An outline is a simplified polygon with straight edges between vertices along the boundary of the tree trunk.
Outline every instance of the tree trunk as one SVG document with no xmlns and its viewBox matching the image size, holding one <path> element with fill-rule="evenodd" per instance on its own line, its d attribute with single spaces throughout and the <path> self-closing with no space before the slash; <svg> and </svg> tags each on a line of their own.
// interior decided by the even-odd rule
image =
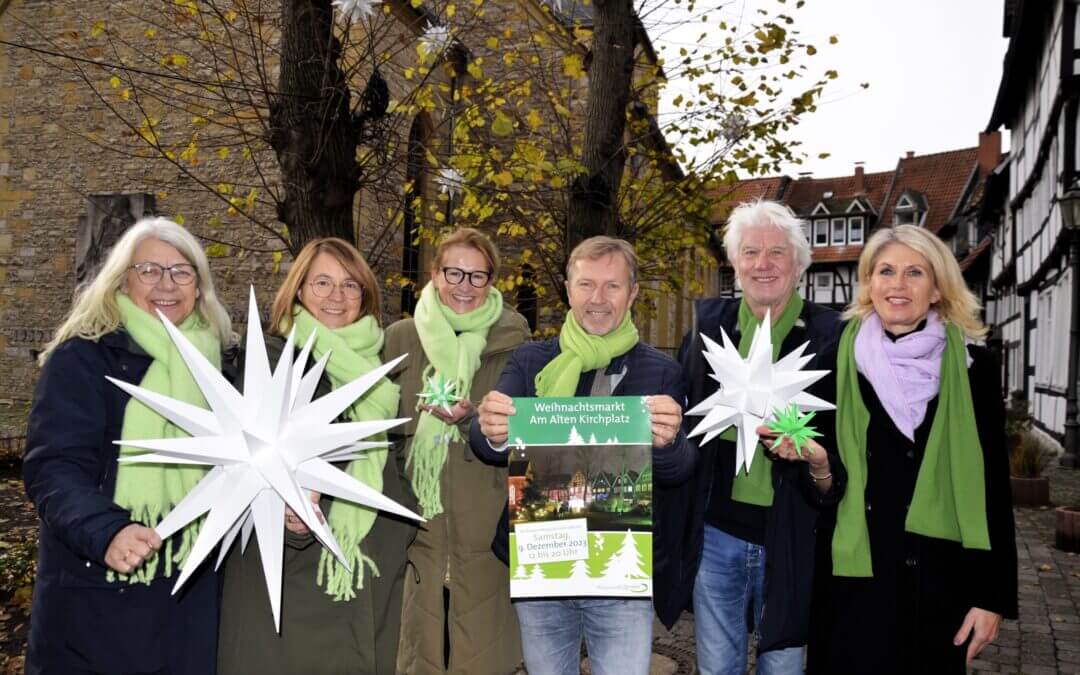
<svg viewBox="0 0 1080 675">
<path fill-rule="evenodd" d="M 335 235 L 353 243 L 352 205 L 358 184 L 355 158 L 357 139 L 350 117 L 348 84 L 339 66 L 341 46 L 333 34 L 333 12 L 329 0 L 282 0 L 282 26 L 279 92 L 270 108 L 271 142 L 279 161 L 284 187 L 284 198 L 278 205 L 278 218 L 289 227 L 290 246 L 294 256 L 311 239 Z"/>
<path fill-rule="evenodd" d="M 619 221 L 616 201 L 625 163 L 624 137 L 627 107 L 632 80 L 637 22 L 631 0 L 594 0 L 594 30 L 590 64 L 588 70 L 588 94 L 586 110 L 582 160 L 588 174 L 578 178 L 573 185 L 568 215 L 567 252 L 583 239 L 600 234 L 617 235 Z"/>
</svg>

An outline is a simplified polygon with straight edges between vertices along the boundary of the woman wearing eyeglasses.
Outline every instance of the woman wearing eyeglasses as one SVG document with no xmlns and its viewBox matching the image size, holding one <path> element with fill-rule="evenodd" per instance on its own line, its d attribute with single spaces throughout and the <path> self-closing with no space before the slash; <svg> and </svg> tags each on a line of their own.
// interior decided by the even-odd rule
<svg viewBox="0 0 1080 675">
<path fill-rule="evenodd" d="M 312 495 L 350 565 L 346 569 L 319 543 L 292 510 L 286 512 L 286 545 L 282 578 L 281 633 L 275 631 L 257 546 L 250 544 L 242 554 L 238 545 L 229 553 L 224 580 L 218 666 L 218 673 L 269 674 L 392 673 L 396 659 L 407 546 L 416 533 L 414 524 L 350 502 Z M 299 254 L 274 299 L 267 345 L 272 368 L 276 365 L 289 332 L 295 329 L 296 344 L 303 345 L 313 332 L 316 337 L 309 366 L 328 352 L 330 357 L 316 391 L 317 398 L 377 368 L 384 335 L 380 324 L 381 296 L 375 276 L 357 249 L 344 240 L 331 238 L 312 241 Z M 407 491 L 399 452 L 386 448 L 366 451 L 364 456 L 340 467 L 350 475 L 411 509 L 415 505 Z M 398 409 L 398 387 L 384 378 L 342 414 L 349 422 L 394 418 Z"/>
<path fill-rule="evenodd" d="M 405 427 L 407 467 L 425 522 L 409 550 L 409 562 L 416 567 L 405 582 L 402 637 L 397 672 L 413 675 L 448 672 L 473 675 L 503 675 L 514 670 L 521 660 L 518 625 L 510 602 L 506 567 L 491 553 L 490 539 L 507 499 L 507 470 L 483 464 L 473 456 L 467 442 L 468 428 L 478 402 L 492 389 L 514 349 L 530 337 L 526 319 L 503 303 L 502 295 L 493 285 L 498 273 L 498 252 L 489 238 L 477 230 L 462 227 L 443 239 L 435 251 L 430 281 L 422 290 L 414 317 L 396 322 L 387 329 L 385 361 L 408 352 L 408 357 L 391 377 L 401 386 L 401 417 L 414 417 Z"/>
<path fill-rule="evenodd" d="M 80 292 L 67 316 L 39 358 L 42 368 L 29 418 L 22 477 L 40 518 L 38 561 L 25 670 L 34 674 L 139 673 L 203 674 L 214 671 L 219 588 L 212 570 L 198 570 L 178 595 L 172 595 L 173 584 L 199 529 L 194 523 L 163 541 L 152 528 L 187 494 L 206 472 L 202 467 L 118 463 L 118 456 L 143 452 L 115 442 L 184 436 L 182 431 L 105 379 L 111 377 L 201 407 L 207 405 L 160 318 L 168 318 L 211 362 L 221 365 L 221 348 L 233 341 L 229 316 L 217 298 L 206 258 L 196 239 L 178 224 L 160 217 L 139 221 L 119 239 L 94 280 Z"/>
</svg>

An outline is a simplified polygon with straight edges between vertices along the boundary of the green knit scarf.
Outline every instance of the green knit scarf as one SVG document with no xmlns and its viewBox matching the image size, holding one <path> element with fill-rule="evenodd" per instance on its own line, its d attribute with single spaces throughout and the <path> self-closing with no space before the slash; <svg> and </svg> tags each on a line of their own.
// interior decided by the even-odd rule
<svg viewBox="0 0 1080 675">
<path fill-rule="evenodd" d="M 313 331 L 316 337 L 312 352 L 314 358 L 319 359 L 329 350 L 331 354 L 325 370 L 333 389 L 346 385 L 381 365 L 379 355 L 384 339 L 383 330 L 374 316 L 368 315 L 345 327 L 333 329 L 326 326 L 297 304 L 293 317 L 298 342 L 303 343 Z M 348 601 L 356 597 L 356 589 L 363 589 L 364 565 L 371 569 L 373 577 L 379 577 L 379 570 L 373 560 L 362 552 L 360 545 L 372 527 L 377 515 L 376 510 L 345 500 L 334 500 L 327 517 L 327 521 L 349 564 L 347 569 L 326 548 L 322 549 L 316 580 L 335 600 Z M 397 413 L 400 387 L 383 378 L 344 412 L 351 421 L 365 421 L 393 418 Z M 366 450 L 364 458 L 351 461 L 345 471 L 352 477 L 380 492 L 383 488 L 383 473 L 388 455 L 386 447 Z M 386 440 L 385 433 L 368 440 Z"/>
<path fill-rule="evenodd" d="M 976 426 L 968 373 L 964 338 L 958 326 L 946 324 L 946 349 L 942 359 L 938 405 L 917 477 L 914 493 L 905 522 L 906 531 L 926 536 L 960 542 L 964 548 L 990 550 L 986 513 L 983 456 Z M 870 416 L 861 396 L 854 350 L 855 338 L 861 325 L 860 319 L 852 319 L 840 338 L 837 370 L 836 429 L 839 452 L 848 476 L 848 486 L 838 508 L 837 521 L 832 542 L 833 574 L 837 576 L 868 577 L 873 576 L 868 529 L 865 514 L 865 490 L 868 472 L 866 453 L 867 432 Z"/>
<path fill-rule="evenodd" d="M 207 408 L 207 403 L 160 319 L 140 308 L 125 294 L 118 292 L 115 297 L 121 316 L 121 325 L 135 343 L 153 359 L 139 385 L 144 388 L 196 406 Z M 130 512 L 132 520 L 153 528 L 179 503 L 207 472 L 206 467 L 162 464 L 119 463 L 113 500 Z M 118 579 L 148 584 L 158 576 L 170 577 L 186 558 L 197 536 L 202 519 L 198 519 L 168 539 L 161 554 L 151 556 L 139 569 L 127 576 L 108 571 L 107 578 L 111 581 Z M 125 408 L 120 440 L 137 440 L 188 437 L 187 433 L 132 396 Z M 197 312 L 192 312 L 179 326 L 180 331 L 211 363 L 220 369 L 221 347 L 219 339 Z M 121 445 L 120 456 L 145 454 L 146 450 Z"/>
<path fill-rule="evenodd" d="M 424 352 L 429 362 L 422 375 L 424 384 L 436 374 L 456 385 L 456 392 L 464 399 L 469 399 L 473 379 L 480 366 L 489 331 L 502 315 L 503 299 L 497 288 L 490 288 L 483 305 L 468 313 L 458 314 L 442 303 L 433 284 L 429 283 L 423 288 L 413 321 Z M 425 411 L 420 413 L 408 460 L 412 473 L 412 484 L 425 518 L 431 518 L 443 512 L 440 483 L 442 471 L 448 455 L 450 441 L 462 440 L 456 425 L 447 425 L 439 418 Z M 422 400 L 416 403 L 418 409 Z"/>
<path fill-rule="evenodd" d="M 749 472 L 736 470 L 731 496 L 734 501 L 767 507 L 773 503 L 772 466 L 770 456 L 761 450 L 766 446 L 760 443 L 757 450 L 759 454 L 758 469 Z M 774 362 L 778 359 L 782 345 L 801 314 L 805 302 L 797 293 L 793 293 L 779 317 L 771 325 L 772 357 Z M 740 334 L 738 349 L 741 356 L 746 359 L 754 336 L 762 321 L 754 315 L 744 297 L 740 304 L 738 319 Z M 736 427 L 731 427 L 719 436 L 725 440 L 736 442 Z"/>
<path fill-rule="evenodd" d="M 631 350 L 639 342 L 639 335 L 628 310 L 617 328 L 606 335 L 600 336 L 590 334 L 582 328 L 571 311 L 567 313 L 559 335 L 560 353 L 545 366 L 534 378 L 537 395 L 543 397 L 560 397 L 575 396 L 581 373 L 607 367 L 612 360 Z"/>
</svg>

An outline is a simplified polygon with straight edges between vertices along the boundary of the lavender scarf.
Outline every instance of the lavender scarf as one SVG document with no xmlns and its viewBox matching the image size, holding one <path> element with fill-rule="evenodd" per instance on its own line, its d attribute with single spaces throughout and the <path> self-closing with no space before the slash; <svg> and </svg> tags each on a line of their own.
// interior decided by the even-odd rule
<svg viewBox="0 0 1080 675">
<path fill-rule="evenodd" d="M 886 411 L 899 431 L 914 442 L 915 431 L 924 421 L 928 402 L 939 394 L 941 363 L 946 344 L 946 328 L 935 311 L 931 310 L 926 317 L 926 325 L 923 329 L 901 337 L 894 342 L 886 335 L 879 317 L 875 312 L 865 318 L 854 342 L 854 355 L 858 371 L 867 378 Z"/>
</svg>

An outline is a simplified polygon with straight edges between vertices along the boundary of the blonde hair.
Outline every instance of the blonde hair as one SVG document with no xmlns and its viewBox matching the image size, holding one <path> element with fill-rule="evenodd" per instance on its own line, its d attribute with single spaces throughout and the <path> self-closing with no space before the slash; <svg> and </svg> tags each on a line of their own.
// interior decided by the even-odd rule
<svg viewBox="0 0 1080 675">
<path fill-rule="evenodd" d="M 638 276 L 639 259 L 633 246 L 625 240 L 601 235 L 586 239 L 576 246 L 572 251 L 567 262 L 566 277 L 568 282 L 575 264 L 580 259 L 596 260 L 608 255 L 621 254 L 626 261 L 630 274 L 630 286 L 637 284 Z"/>
<path fill-rule="evenodd" d="M 463 227 L 456 230 L 441 240 L 435 251 L 432 263 L 432 276 L 439 272 L 447 252 L 450 247 L 457 245 L 469 246 L 477 250 L 488 261 L 492 281 L 498 277 L 500 262 L 500 256 L 497 248 L 490 238 L 482 232 L 473 228 Z"/>
<path fill-rule="evenodd" d="M 871 236 L 863 250 L 858 263 L 858 291 L 855 298 L 845 311 L 844 318 L 866 318 L 874 309 L 870 294 L 870 281 L 878 258 L 887 246 L 894 244 L 904 245 L 922 255 L 929 263 L 932 280 L 942 298 L 930 308 L 935 310 L 943 322 L 955 325 L 970 339 L 981 339 L 989 331 L 979 318 L 980 303 L 967 286 L 955 257 L 942 240 L 926 229 L 915 225 L 906 224 L 881 229 Z"/>
<path fill-rule="evenodd" d="M 298 255 L 276 295 L 272 306 L 269 333 L 277 335 L 287 335 L 293 324 L 293 308 L 298 301 L 298 294 L 318 254 L 325 253 L 335 259 L 363 289 L 359 318 L 372 314 L 381 326 L 380 314 L 382 302 L 380 289 L 376 277 L 359 251 L 351 243 L 339 238 L 322 238 L 308 242 Z"/>
<path fill-rule="evenodd" d="M 137 221 L 115 244 L 95 278 L 78 293 L 68 314 L 38 358 L 39 365 L 43 365 L 56 347 L 75 336 L 93 341 L 116 330 L 121 324 L 120 311 L 115 299 L 116 292 L 124 290 L 128 271 L 137 246 L 146 239 L 155 238 L 176 248 L 186 260 L 196 268 L 198 292 L 194 310 L 208 325 L 224 346 L 234 342 L 230 317 L 216 294 L 208 261 L 197 239 L 179 224 L 163 217 L 149 217 Z"/>
</svg>

